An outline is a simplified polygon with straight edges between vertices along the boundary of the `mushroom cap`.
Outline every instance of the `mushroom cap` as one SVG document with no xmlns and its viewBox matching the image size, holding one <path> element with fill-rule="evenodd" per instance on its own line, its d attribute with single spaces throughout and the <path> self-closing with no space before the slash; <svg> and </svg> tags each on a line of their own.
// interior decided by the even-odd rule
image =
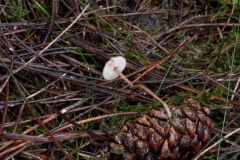
<svg viewBox="0 0 240 160">
<path fill-rule="evenodd" d="M 114 68 L 119 68 L 117 69 L 121 72 L 125 69 L 126 65 L 126 61 L 124 57 L 120 56 L 115 56 L 117 57 L 112 57 L 105 65 L 103 71 L 103 76 L 105 80 L 112 80 L 118 77 L 120 75 L 114 71 Z"/>
</svg>

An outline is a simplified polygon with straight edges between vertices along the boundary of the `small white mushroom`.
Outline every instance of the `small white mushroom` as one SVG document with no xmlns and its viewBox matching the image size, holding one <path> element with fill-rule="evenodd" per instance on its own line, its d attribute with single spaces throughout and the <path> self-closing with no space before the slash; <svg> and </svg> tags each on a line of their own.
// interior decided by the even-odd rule
<svg viewBox="0 0 240 160">
<path fill-rule="evenodd" d="M 122 72 L 125 68 L 126 66 L 126 62 L 125 58 L 121 56 L 116 56 L 118 57 L 114 57 L 109 60 L 105 65 L 104 69 L 103 70 L 103 76 L 105 80 L 112 80 L 118 77 L 119 76 L 132 87 L 133 85 L 122 73 Z"/>
<path fill-rule="evenodd" d="M 103 75 L 104 79 L 108 80 L 112 80 L 118 77 L 119 75 L 118 73 L 113 70 L 116 68 L 121 72 L 125 69 L 126 65 L 126 61 L 124 57 L 120 56 L 116 56 L 118 57 L 114 57 L 109 60 L 105 65 L 104 69 L 103 70 Z"/>
</svg>

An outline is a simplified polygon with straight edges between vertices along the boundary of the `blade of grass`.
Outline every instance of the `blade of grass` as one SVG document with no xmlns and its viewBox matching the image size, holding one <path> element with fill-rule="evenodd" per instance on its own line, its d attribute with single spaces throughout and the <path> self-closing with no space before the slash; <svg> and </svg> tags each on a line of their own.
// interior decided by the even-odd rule
<svg viewBox="0 0 240 160">
<path fill-rule="evenodd" d="M 231 85 L 231 81 L 233 70 L 233 69 L 235 58 L 236 51 L 238 39 L 239 39 L 239 25 L 238 25 L 236 37 L 235 42 L 234 50 L 232 54 L 231 61 L 231 65 L 229 77 L 228 86 L 227 95 L 226 102 L 226 106 L 230 105 L 229 104 L 230 89 Z M 221 138 L 223 134 L 225 126 L 227 113 L 228 110 L 226 109 L 224 113 L 223 124 L 222 123 L 222 128 L 221 132 L 220 137 Z M 221 140 L 218 145 L 217 160 L 219 159 L 221 146 Z M 240 16 L 239 19 L 239 23 L 237 24 L 240 24 Z"/>
</svg>

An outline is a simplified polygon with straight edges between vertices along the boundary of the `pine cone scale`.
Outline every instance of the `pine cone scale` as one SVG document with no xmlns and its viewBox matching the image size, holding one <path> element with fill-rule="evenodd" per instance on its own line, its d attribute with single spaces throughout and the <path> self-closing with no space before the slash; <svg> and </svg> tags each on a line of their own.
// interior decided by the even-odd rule
<svg viewBox="0 0 240 160">
<path fill-rule="evenodd" d="M 190 119 L 186 118 L 185 120 L 185 124 L 186 130 L 187 130 L 189 135 L 192 137 L 194 137 L 195 132 L 196 134 L 196 128 L 197 130 L 196 126 L 197 127 L 195 122 L 191 121 Z"/>
<path fill-rule="evenodd" d="M 151 127 L 149 135 L 149 144 L 151 148 L 154 152 L 157 152 L 164 141 L 164 138 L 160 135 L 153 129 Z"/>
<path fill-rule="evenodd" d="M 141 140 L 137 140 L 136 145 L 136 157 L 141 160 L 144 160 L 146 155 L 150 150 L 150 145 L 149 147 L 148 142 L 145 142 Z"/>
<path fill-rule="evenodd" d="M 152 118 L 150 121 L 150 122 L 152 126 L 158 134 L 159 134 L 163 137 L 165 138 L 168 133 L 169 127 L 167 122 L 163 121 L 160 120 L 156 118 Z"/>
<path fill-rule="evenodd" d="M 171 127 L 169 131 L 168 143 L 170 144 L 168 144 L 170 149 L 175 149 L 173 148 L 177 147 L 177 144 L 178 146 L 182 137 L 182 135 L 177 132 L 174 128 L 175 127 Z"/>
</svg>

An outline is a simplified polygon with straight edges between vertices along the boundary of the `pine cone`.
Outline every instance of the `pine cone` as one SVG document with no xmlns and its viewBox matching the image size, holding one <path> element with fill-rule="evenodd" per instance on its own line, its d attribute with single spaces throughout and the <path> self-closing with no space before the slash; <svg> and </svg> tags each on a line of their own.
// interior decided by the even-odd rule
<svg viewBox="0 0 240 160">
<path fill-rule="evenodd" d="M 209 130 L 214 127 L 212 122 L 210 118 L 210 110 L 207 108 L 201 107 L 196 101 L 192 99 L 187 100 L 188 105 L 182 108 L 170 107 L 173 115 L 170 121 L 165 110 L 161 108 L 157 109 L 153 109 L 148 112 L 148 114 L 139 114 L 134 120 L 130 122 L 120 130 L 120 133 L 114 136 L 115 143 L 111 143 L 110 147 L 112 150 L 120 147 L 121 148 L 126 150 L 122 156 L 120 157 L 113 153 L 111 159 L 136 160 L 162 160 L 171 159 L 169 160 L 187 159 L 191 156 L 197 153 L 201 148 L 203 143 L 207 142 L 209 140 L 210 136 Z"/>
</svg>

